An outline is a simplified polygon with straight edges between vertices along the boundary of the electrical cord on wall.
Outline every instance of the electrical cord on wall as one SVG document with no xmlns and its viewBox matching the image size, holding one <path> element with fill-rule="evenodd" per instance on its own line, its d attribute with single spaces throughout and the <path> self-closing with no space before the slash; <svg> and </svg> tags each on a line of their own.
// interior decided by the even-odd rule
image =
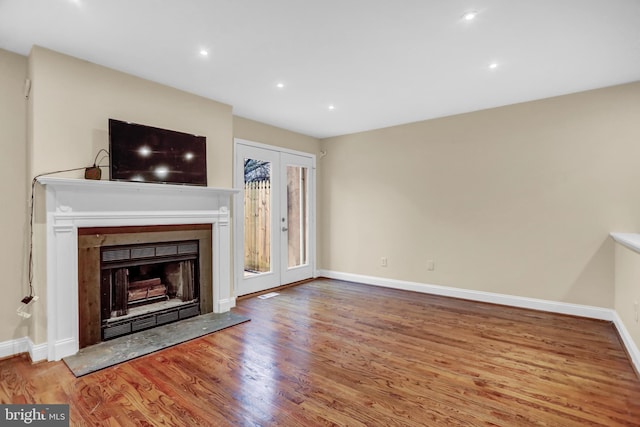
<svg viewBox="0 0 640 427">
<path fill-rule="evenodd" d="M 100 164 L 104 159 L 109 157 L 109 153 L 108 151 L 104 149 L 100 149 L 96 155 L 95 159 L 94 160 L 93 167 L 103 167 L 105 166 L 100 166 Z M 104 155 L 98 161 L 98 155 L 99 157 L 100 153 L 104 153 Z"/>
<path fill-rule="evenodd" d="M 28 271 L 28 276 L 29 294 L 20 301 L 25 305 L 30 303 L 34 299 L 33 278 L 33 231 L 34 209 L 35 205 L 34 201 L 35 185 L 39 177 L 55 174 L 82 170 L 86 170 L 88 167 L 77 167 L 79 168 L 74 168 L 49 172 L 44 173 L 37 175 L 32 179 L 31 188 L 30 210 L 29 233 L 29 248 Z M 97 166 L 104 158 L 108 156 L 108 151 L 101 149 L 96 156 L 93 167 L 105 167 L 103 166 Z M 107 153 L 101 158 L 99 162 L 97 161 L 98 155 L 102 152 Z"/>
</svg>

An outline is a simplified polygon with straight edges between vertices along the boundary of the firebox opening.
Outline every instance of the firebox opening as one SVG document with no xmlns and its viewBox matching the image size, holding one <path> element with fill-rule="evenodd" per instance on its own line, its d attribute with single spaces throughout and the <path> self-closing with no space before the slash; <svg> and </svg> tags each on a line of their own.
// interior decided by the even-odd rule
<svg viewBox="0 0 640 427">
<path fill-rule="evenodd" d="M 111 246 L 101 248 L 101 339 L 106 340 L 200 314 L 199 295 L 199 241 L 166 242 L 150 244 Z"/>
</svg>

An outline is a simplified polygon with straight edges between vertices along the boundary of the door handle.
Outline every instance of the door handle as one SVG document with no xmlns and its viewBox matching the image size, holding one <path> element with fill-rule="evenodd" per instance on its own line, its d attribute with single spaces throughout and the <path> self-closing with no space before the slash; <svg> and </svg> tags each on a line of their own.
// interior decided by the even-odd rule
<svg viewBox="0 0 640 427">
<path fill-rule="evenodd" d="M 288 230 L 288 228 L 283 226 L 282 229 L 283 232 Z"/>
</svg>

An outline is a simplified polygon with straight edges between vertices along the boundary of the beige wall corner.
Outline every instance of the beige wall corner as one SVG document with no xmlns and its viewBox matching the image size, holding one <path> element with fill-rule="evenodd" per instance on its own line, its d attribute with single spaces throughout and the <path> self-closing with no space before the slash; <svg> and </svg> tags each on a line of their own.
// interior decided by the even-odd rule
<svg viewBox="0 0 640 427">
<path fill-rule="evenodd" d="M 322 161 L 325 172 L 320 185 L 324 199 L 319 217 L 323 236 L 319 268 L 335 271 L 608 308 L 614 306 L 614 246 L 608 233 L 636 229 L 640 215 L 640 168 L 636 167 L 640 154 L 640 101 L 640 82 L 613 87 L 322 140 L 321 149 L 327 153 Z M 387 266 L 380 265 L 384 256 Z"/>
<path fill-rule="evenodd" d="M 17 315 L 16 310 L 22 298 L 28 294 L 28 283 L 26 267 L 26 258 L 28 230 L 27 212 L 29 181 L 27 177 L 27 104 L 24 89 L 27 76 L 27 57 L 0 49 L 0 192 L 3 202 L 2 214 L 0 226 L 4 249 L 0 258 L 0 269 L 3 273 L 2 288 L 2 299 L 0 303 L 0 343 L 20 339 L 27 335 L 30 321 Z"/>
<path fill-rule="evenodd" d="M 237 116 L 233 116 L 233 137 L 237 138 L 260 143 L 303 152 L 314 154 L 318 156 L 320 152 L 320 142 L 318 139 L 305 135 Z"/>
</svg>

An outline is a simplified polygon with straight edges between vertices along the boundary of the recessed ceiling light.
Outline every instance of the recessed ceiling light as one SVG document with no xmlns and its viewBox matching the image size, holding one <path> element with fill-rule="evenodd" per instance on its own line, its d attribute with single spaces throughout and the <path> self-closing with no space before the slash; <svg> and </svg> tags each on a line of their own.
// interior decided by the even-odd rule
<svg viewBox="0 0 640 427">
<path fill-rule="evenodd" d="M 208 52 L 206 49 L 201 49 L 199 53 L 200 53 L 201 56 L 206 57 L 207 57 L 209 53 Z"/>
<path fill-rule="evenodd" d="M 329 105 L 328 108 L 330 110 L 334 110 L 335 108 L 335 106 L 333 105 Z"/>
<path fill-rule="evenodd" d="M 276 84 L 276 87 L 280 89 L 284 88 L 285 84 L 284 86 L 284 83 L 280 82 Z"/>
<path fill-rule="evenodd" d="M 465 13 L 464 13 L 463 17 L 462 15 L 463 20 L 467 21 L 471 21 L 475 19 L 477 17 L 478 13 L 477 11 L 469 11 Z"/>
<path fill-rule="evenodd" d="M 494 62 L 490 64 L 489 67 L 491 69 L 496 69 L 498 67 L 498 63 Z"/>
</svg>

